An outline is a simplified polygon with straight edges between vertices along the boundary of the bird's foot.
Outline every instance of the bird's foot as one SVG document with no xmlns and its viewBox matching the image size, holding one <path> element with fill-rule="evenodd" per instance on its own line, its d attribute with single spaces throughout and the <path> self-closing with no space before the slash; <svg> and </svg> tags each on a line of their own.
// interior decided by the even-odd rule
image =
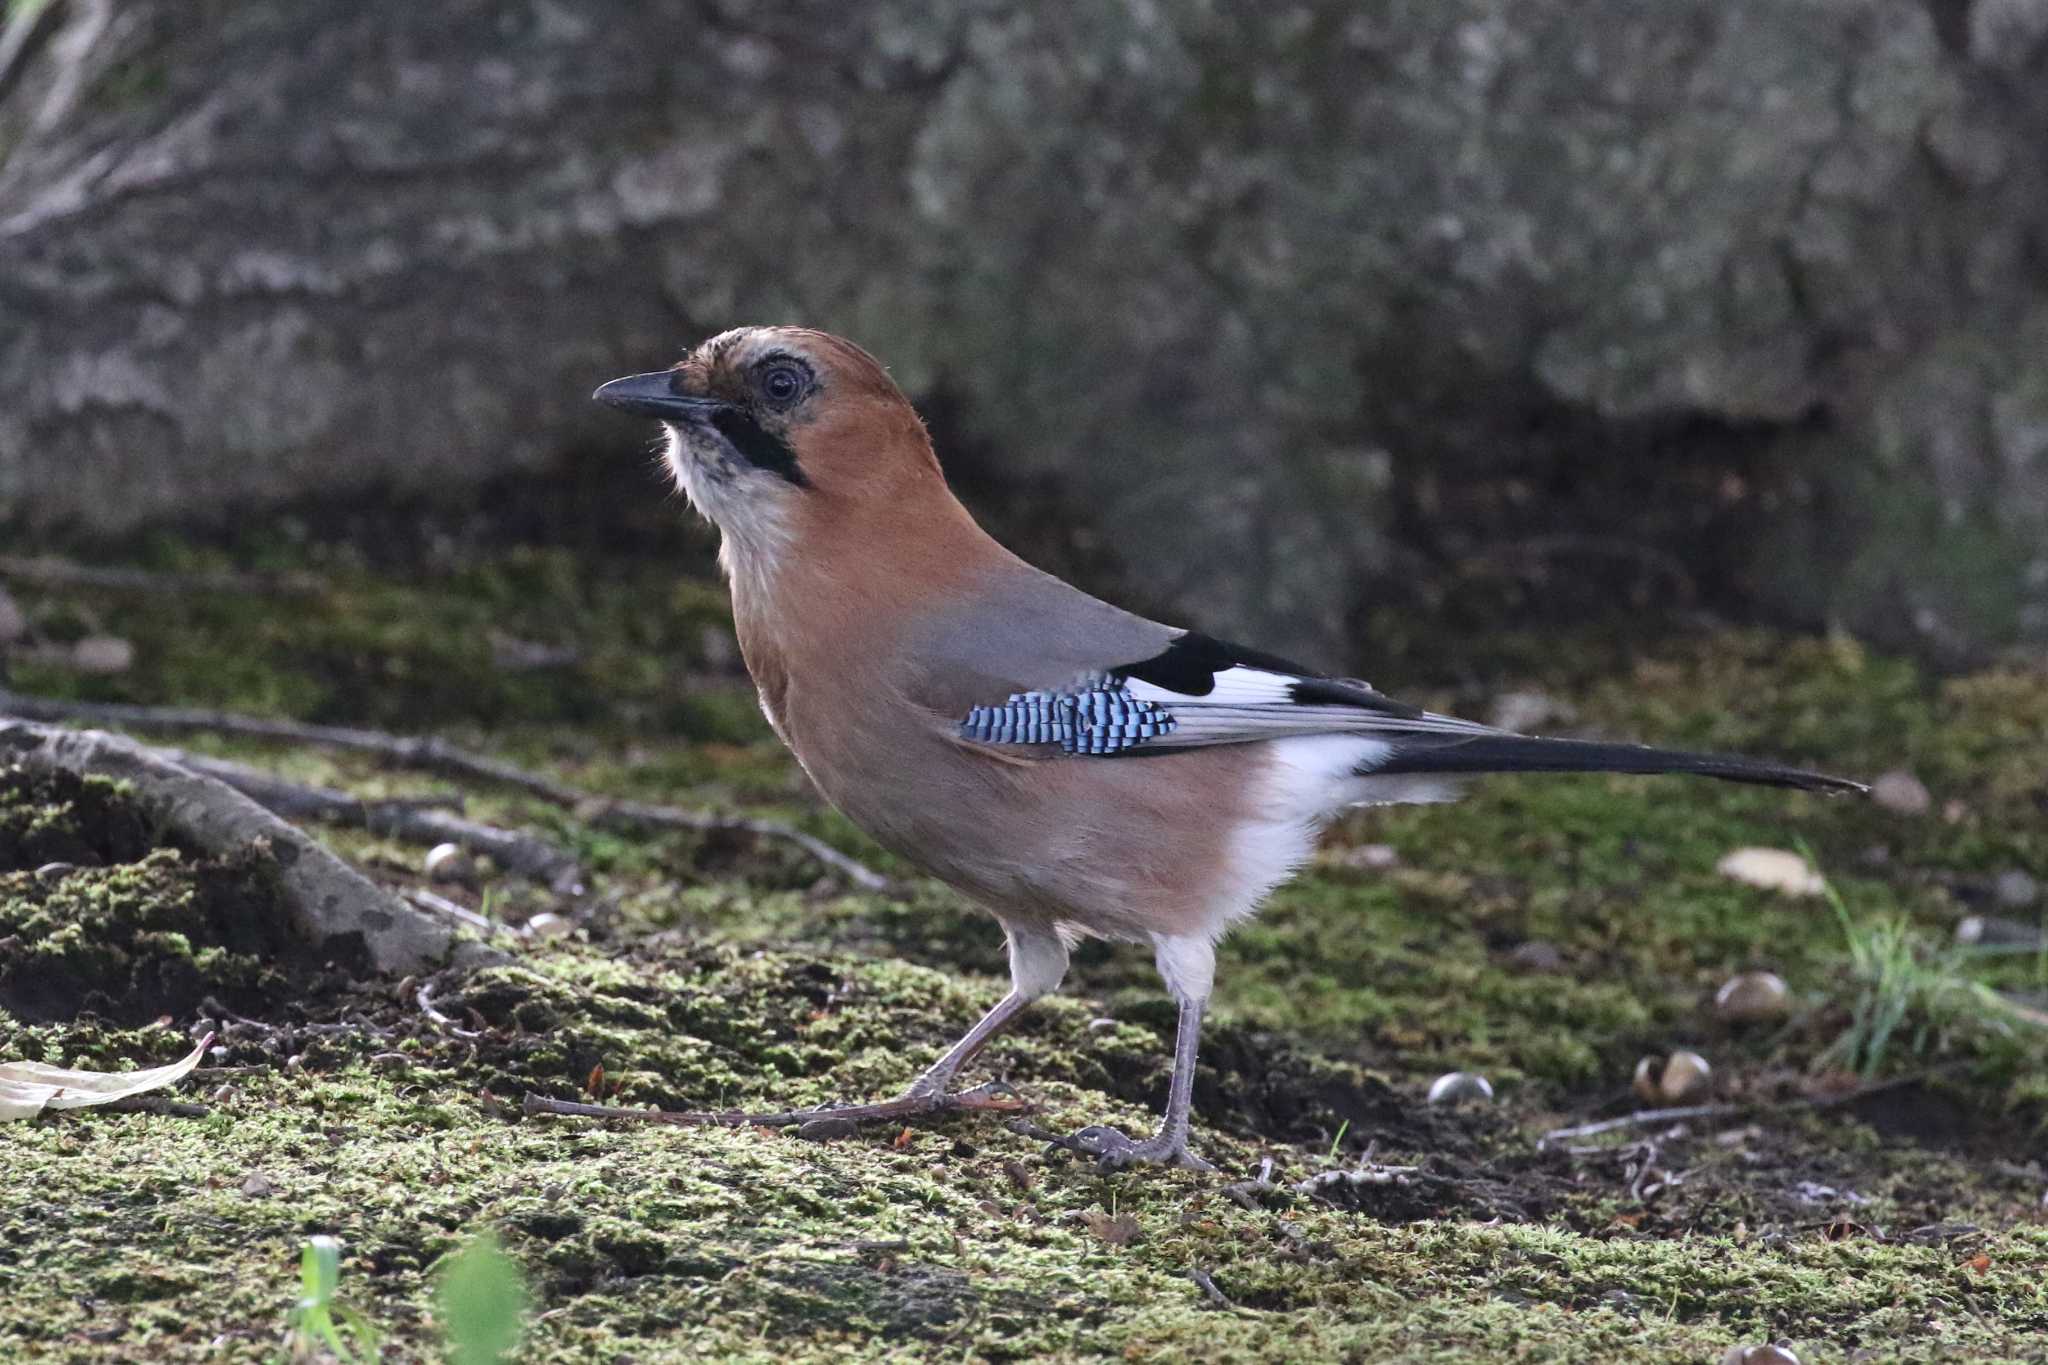
<svg viewBox="0 0 2048 1365">
<path fill-rule="evenodd" d="M 1136 1163 L 1166 1164 L 1197 1171 L 1214 1171 L 1216 1167 L 1187 1150 L 1185 1134 L 1173 1135 L 1163 1131 L 1143 1140 L 1135 1140 L 1115 1128 L 1103 1125 L 1090 1125 L 1068 1136 L 1052 1138 L 1052 1147 L 1096 1158 L 1099 1171 L 1109 1172 Z"/>
</svg>

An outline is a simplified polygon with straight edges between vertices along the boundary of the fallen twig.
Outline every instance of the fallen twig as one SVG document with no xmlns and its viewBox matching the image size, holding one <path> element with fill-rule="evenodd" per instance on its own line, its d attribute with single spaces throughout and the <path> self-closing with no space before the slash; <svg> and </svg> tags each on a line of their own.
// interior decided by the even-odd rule
<svg viewBox="0 0 2048 1365">
<path fill-rule="evenodd" d="M 1254 1196 L 1279 1192 L 1280 1187 L 1271 1180 L 1274 1163 L 1271 1157 L 1263 1157 L 1259 1172 L 1255 1178 L 1226 1185 L 1221 1192 L 1248 1211 L 1257 1212 L 1259 1206 Z"/>
<path fill-rule="evenodd" d="M 437 1009 L 434 1004 L 431 983 L 421 984 L 415 1000 L 422 1013 L 439 1028 L 457 1037 L 474 1040 L 482 1035 L 478 1031 L 462 1028 L 449 1016 Z"/>
<path fill-rule="evenodd" d="M 270 594 L 302 594 L 320 590 L 323 585 L 309 574 L 256 575 L 226 571 L 174 572 L 84 565 L 51 556 L 22 556 L 0 555 L 0 577 L 52 587 L 76 587 L 179 596 L 217 593 Z"/>
<path fill-rule="evenodd" d="M 172 761 L 226 783 L 278 815 L 293 820 L 315 819 L 360 827 L 376 834 L 426 846 L 450 842 L 487 855 L 507 871 L 542 882 L 563 895 L 580 894 L 584 886 L 580 863 L 568 849 L 536 837 L 478 822 L 416 800 L 365 801 L 340 791 L 298 784 L 246 764 L 168 749 L 163 753 Z"/>
<path fill-rule="evenodd" d="M 455 944 L 448 928 L 387 893 L 318 842 L 218 779 L 194 772 L 129 739 L 100 732 L 61 729 L 18 721 L 0 721 L 0 758 L 38 770 L 101 775 L 129 782 L 138 800 L 163 823 L 209 852 L 238 857 L 264 851 L 272 864 L 285 907 L 300 932 L 316 942 L 357 934 L 376 969 L 395 974 L 418 973 L 443 965 Z"/>
<path fill-rule="evenodd" d="M 1556 1142 L 1634 1127 L 1667 1122 L 1680 1122 L 1693 1119 L 1728 1117 L 1749 1112 L 1751 1107 L 1731 1104 L 1709 1104 L 1682 1107 L 1637 1111 L 1610 1119 L 1553 1130 L 1543 1135 L 1538 1142 L 1539 1149 Z"/>
<path fill-rule="evenodd" d="M 512 926 L 493 919 L 439 894 L 422 888 L 401 888 L 399 894 L 419 908 L 454 919 L 462 923 L 485 932 L 524 937 L 522 931 Z"/>
<path fill-rule="evenodd" d="M 1226 1309 L 1234 1306 L 1231 1300 L 1222 1293 L 1209 1273 L 1199 1268 L 1191 1268 L 1187 1275 L 1201 1291 L 1204 1297 L 1212 1306 Z"/>
<path fill-rule="evenodd" d="M 311 745 L 367 754 L 397 766 L 502 785 L 578 813 L 602 828 L 654 827 L 706 832 L 728 831 L 789 843 L 865 890 L 883 892 L 894 889 L 894 882 L 812 835 L 781 822 L 611 799 L 431 737 L 406 737 L 360 728 L 319 725 L 205 709 L 67 701 L 30 697 L 0 689 L 0 714 L 47 722 L 74 721 L 180 733 L 210 733 Z"/>
<path fill-rule="evenodd" d="M 150 1094 L 124 1096 L 97 1107 L 104 1111 L 131 1112 L 145 1112 L 179 1117 L 200 1118 L 208 1117 L 212 1111 L 207 1105 Z"/>
<path fill-rule="evenodd" d="M 1406 1179 L 1420 1169 L 1415 1166 L 1387 1166 L 1374 1163 L 1351 1168 L 1320 1172 L 1295 1183 L 1292 1187 L 1296 1193 L 1312 1194 L 1339 1185 L 1354 1187 L 1369 1185 L 1405 1183 Z"/>
</svg>

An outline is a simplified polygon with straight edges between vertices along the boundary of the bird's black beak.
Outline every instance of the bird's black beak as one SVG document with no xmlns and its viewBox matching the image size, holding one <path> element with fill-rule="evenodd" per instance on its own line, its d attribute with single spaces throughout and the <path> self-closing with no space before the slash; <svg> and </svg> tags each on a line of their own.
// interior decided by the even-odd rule
<svg viewBox="0 0 2048 1365">
<path fill-rule="evenodd" d="M 719 400 L 682 394 L 675 387 L 680 380 L 680 372 L 669 370 L 619 378 L 602 385 L 592 394 L 595 400 L 625 411 L 675 422 L 696 418 L 709 418 L 727 406 Z"/>
</svg>

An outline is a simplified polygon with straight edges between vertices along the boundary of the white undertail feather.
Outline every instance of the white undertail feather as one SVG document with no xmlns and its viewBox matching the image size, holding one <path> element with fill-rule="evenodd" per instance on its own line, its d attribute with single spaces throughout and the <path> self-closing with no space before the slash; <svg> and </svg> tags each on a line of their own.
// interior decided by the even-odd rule
<svg viewBox="0 0 2048 1365">
<path fill-rule="evenodd" d="M 1207 908 L 1207 937 L 1218 938 L 1231 923 L 1253 912 L 1269 893 L 1308 861 L 1325 826 L 1346 808 L 1363 804 L 1430 803 L 1456 799 L 1458 784 L 1441 778 L 1408 775 L 1372 776 L 1369 769 L 1386 761 L 1392 750 L 1387 742 L 1357 735 L 1314 735 L 1272 740 L 1264 746 L 1270 758 L 1251 796 L 1252 814 L 1232 835 L 1223 884 Z"/>
</svg>

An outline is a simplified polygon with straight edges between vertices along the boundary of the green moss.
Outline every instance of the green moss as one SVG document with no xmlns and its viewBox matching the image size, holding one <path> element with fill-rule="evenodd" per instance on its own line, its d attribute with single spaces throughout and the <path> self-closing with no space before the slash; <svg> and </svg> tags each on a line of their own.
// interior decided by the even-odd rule
<svg viewBox="0 0 2048 1365">
<path fill-rule="evenodd" d="M 1333 852 L 1226 943 L 1197 1092 L 1198 1147 L 1228 1174 L 1098 1173 L 993 1119 L 959 1118 L 819 1145 L 782 1133 L 517 1117 L 523 1094 L 695 1107 L 800 1105 L 892 1094 L 1002 991 L 1000 937 L 986 917 L 928 883 L 899 898 L 843 894 L 788 851 L 730 838 L 621 834 L 515 795 L 470 792 L 473 817 L 540 829 L 578 849 L 597 885 L 577 906 L 502 877 L 486 885 L 494 911 L 572 913 L 579 935 L 521 948 L 516 963 L 433 984 L 442 1026 L 418 1009 L 418 985 L 281 974 L 259 926 L 210 902 L 205 862 L 158 843 L 109 786 L 0 785 L 1 979 L 94 975 L 93 1014 L 0 1012 L 0 1055 L 113 1067 L 176 1057 L 208 994 L 227 1007 L 213 1070 L 183 1088 L 208 1117 L 79 1111 L 10 1127 L 0 1212 L 0 1356 L 78 1360 L 274 1359 L 304 1236 L 332 1232 L 348 1246 L 341 1296 L 365 1308 L 407 1358 L 435 1353 L 433 1268 L 478 1228 L 496 1228 L 537 1298 L 526 1359 L 1099 1359 L 1711 1360 L 1733 1342 L 1788 1337 L 1806 1358 L 2038 1359 L 2048 1346 L 2048 1236 L 2040 1225 L 2041 1034 L 1939 1018 L 1885 1064 L 1896 1087 L 1826 1110 L 1820 1067 L 1854 1000 L 1842 927 L 1825 905 L 1735 886 L 1713 864 L 1737 845 L 1811 846 L 1859 923 L 1889 916 L 1941 943 L 2003 869 L 2048 870 L 2048 678 L 2013 668 L 1944 680 L 1838 641 L 1727 632 L 1637 653 L 1509 642 L 1491 682 L 1567 698 L 1594 731 L 1776 755 L 1863 775 L 1907 765 L 1934 789 L 1934 815 L 1713 784 L 1591 777 L 1483 783 L 1459 806 L 1360 813 L 1335 832 Z M 624 796 L 777 814 L 904 873 L 808 796 L 738 680 L 694 676 L 723 617 L 716 586 L 544 551 L 518 551 L 397 581 L 345 561 L 311 599 L 89 600 L 93 625 L 137 640 L 139 670 L 111 681 L 17 671 L 19 686 L 451 730 L 561 777 Z M 1065 994 L 1034 1009 L 976 1067 L 1025 1087 L 1046 1130 L 1149 1123 L 1164 1090 L 1172 1019 L 1142 952 L 1087 944 Z M 1540 1146 L 1546 1129 L 1621 1110 L 1636 1057 L 1686 1044 L 1709 1056 L 1726 1095 L 1758 1106 L 1726 1121 Z M 347 756 L 192 741 L 371 797 L 445 788 Z M 1798 1006 L 1783 1024 L 1731 1029 L 1706 1007 L 1728 972 L 1759 966 L 1786 976 Z M 506 677 L 488 659 L 488 630 L 579 648 L 577 663 Z M 1449 1111 L 1422 1103 L 1430 1078 L 1453 1067 L 1490 1075 L 1497 1105 Z M 1405 1177 L 1308 1195 L 1291 1185 L 1370 1149 Z M 418 851 L 345 830 L 326 833 L 380 876 L 411 874 Z M 1961 963 L 1973 982 L 2039 993 L 2041 964 L 2009 956 Z M 1556 946 L 1564 971 L 1520 973 L 1510 954 L 1533 939 Z M 1364 872 L 1342 854 L 1364 842 L 1391 845 L 1397 867 Z M 23 596 L 41 631 L 59 626 L 70 601 Z M 1105 1241 L 1087 1215 L 1129 1216 L 1136 1239 Z M 1273 1157 L 1275 1190 L 1225 1196 Z M 1211 1307 L 1189 1272 L 1206 1272 L 1233 1306 Z M 1423 693 L 1420 701 L 1470 711 L 1475 696 Z"/>
<path fill-rule="evenodd" d="M 263 1009 L 317 972 L 284 930 L 285 919 L 263 858 L 198 858 L 173 846 L 155 847 L 150 823 L 117 786 L 101 779 L 0 769 L 0 1017 L 41 1022 L 90 1013 L 128 1024 L 195 1011 L 210 996 L 238 1009 Z"/>
</svg>

